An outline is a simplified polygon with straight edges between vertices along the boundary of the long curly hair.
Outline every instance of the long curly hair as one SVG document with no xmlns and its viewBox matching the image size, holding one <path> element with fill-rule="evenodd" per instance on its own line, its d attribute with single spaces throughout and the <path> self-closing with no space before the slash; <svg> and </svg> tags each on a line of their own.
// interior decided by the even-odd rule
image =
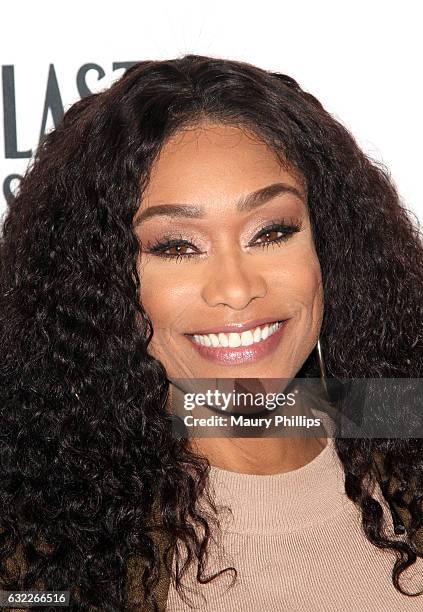
<svg viewBox="0 0 423 612">
<path fill-rule="evenodd" d="M 248 128 L 303 177 L 307 191 L 309 212 L 324 285 L 325 307 L 320 336 L 328 378 L 418 378 L 422 376 L 423 250 L 419 225 L 412 222 L 385 167 L 363 154 L 350 132 L 291 77 L 241 62 L 189 54 L 175 60 L 138 62 L 107 90 L 87 96 L 69 108 L 59 126 L 44 138 L 4 217 L 0 247 L 0 465 L 0 579 L 4 588 L 34 588 L 41 581 L 46 590 L 73 588 L 70 610 L 121 610 L 124 605 L 127 561 L 138 554 L 145 562 L 140 581 L 148 609 L 158 610 L 155 592 L 162 562 L 154 535 L 160 531 L 169 542 L 165 564 L 171 565 L 170 550 L 180 559 L 175 577 L 178 590 L 190 562 L 198 561 L 197 580 L 207 582 L 203 569 L 217 511 L 207 492 L 209 465 L 172 434 L 172 420 L 165 407 L 170 387 L 164 366 L 147 352 L 154 329 L 141 303 L 138 270 L 139 243 L 132 224 L 153 163 L 167 139 L 179 130 L 209 120 Z M 345 471 L 345 493 L 361 510 L 364 534 L 373 545 L 394 550 L 397 558 L 392 571 L 393 584 L 403 593 L 398 576 L 423 553 L 423 440 L 335 438 L 335 448 Z M 371 495 L 376 455 L 383 470 L 385 498 L 408 517 L 406 537 L 400 542 L 386 534 L 381 504 Z M 18 585 L 7 561 L 19 548 L 26 562 Z M 316 355 L 312 352 L 297 376 L 314 376 L 319 371 Z M 160 511 L 160 525 L 151 519 L 156 504 Z M 209 511 L 201 510 L 200 496 L 207 500 Z"/>
</svg>

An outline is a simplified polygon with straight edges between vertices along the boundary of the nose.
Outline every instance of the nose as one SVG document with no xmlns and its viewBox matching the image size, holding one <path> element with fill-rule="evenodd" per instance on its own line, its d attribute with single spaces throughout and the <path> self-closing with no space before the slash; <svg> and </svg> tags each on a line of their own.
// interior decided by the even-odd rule
<svg viewBox="0 0 423 612">
<path fill-rule="evenodd" d="M 205 274 L 202 292 L 202 297 L 209 306 L 213 307 L 222 304 L 237 310 L 244 310 L 253 299 L 265 297 L 267 290 L 266 280 L 254 266 L 251 255 L 238 252 L 230 254 L 226 252 L 219 257 L 215 256 L 209 266 Z"/>
</svg>

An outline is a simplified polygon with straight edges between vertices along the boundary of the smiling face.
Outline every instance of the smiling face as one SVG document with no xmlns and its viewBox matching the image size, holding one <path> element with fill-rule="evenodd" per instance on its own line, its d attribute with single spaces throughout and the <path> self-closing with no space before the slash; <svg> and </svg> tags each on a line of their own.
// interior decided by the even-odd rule
<svg viewBox="0 0 423 612">
<path fill-rule="evenodd" d="M 295 173 L 285 170 L 274 152 L 250 132 L 232 126 L 207 123 L 179 132 L 167 141 L 152 168 L 150 180 L 134 219 L 134 230 L 141 243 L 138 271 L 141 283 L 141 302 L 153 325 L 154 335 L 147 350 L 162 362 L 170 378 L 290 378 L 295 376 L 317 343 L 323 314 L 323 296 L 320 265 L 315 251 L 304 189 Z"/>
</svg>

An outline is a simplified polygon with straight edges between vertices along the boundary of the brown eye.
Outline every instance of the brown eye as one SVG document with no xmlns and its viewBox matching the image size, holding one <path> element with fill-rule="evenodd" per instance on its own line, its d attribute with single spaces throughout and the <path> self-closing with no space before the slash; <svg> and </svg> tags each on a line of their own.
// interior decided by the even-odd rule
<svg viewBox="0 0 423 612">
<path fill-rule="evenodd" d="M 187 252 L 182 249 L 187 249 L 189 245 L 183 244 L 179 244 L 181 245 L 173 245 L 164 250 L 171 256 L 185 255 L 186 253 Z"/>
<path fill-rule="evenodd" d="M 195 253 L 196 247 L 181 237 L 181 239 L 168 239 L 162 242 L 157 240 L 153 245 L 148 245 L 148 248 L 146 252 L 153 254 L 159 257 L 168 258 L 176 261 L 180 261 L 197 256 L 198 252 Z M 191 249 L 192 252 L 187 252 L 187 249 Z"/>
<path fill-rule="evenodd" d="M 271 241 L 276 240 L 280 237 L 277 235 L 281 233 L 281 232 L 277 230 L 272 229 L 267 231 L 260 236 L 258 242 L 266 242 L 266 240 L 261 240 L 264 238 Z"/>
<path fill-rule="evenodd" d="M 276 221 L 265 227 L 259 232 L 251 246 L 258 246 L 264 248 L 268 248 L 271 246 L 275 246 L 280 245 L 301 229 L 301 225 L 292 220 L 289 222 L 284 221 L 280 222 Z"/>
</svg>

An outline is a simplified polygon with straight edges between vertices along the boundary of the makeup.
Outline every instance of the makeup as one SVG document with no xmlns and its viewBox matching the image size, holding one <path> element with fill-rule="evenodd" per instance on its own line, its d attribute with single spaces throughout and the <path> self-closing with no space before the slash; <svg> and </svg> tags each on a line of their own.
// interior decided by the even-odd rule
<svg viewBox="0 0 423 612">
<path fill-rule="evenodd" d="M 203 358 L 213 362 L 225 365 L 234 365 L 255 362 L 266 357 L 276 350 L 284 333 L 288 320 L 275 322 L 273 326 L 267 325 L 263 327 L 266 331 L 261 333 L 260 339 L 246 346 L 221 346 L 220 343 L 238 344 L 240 338 L 239 334 L 210 334 L 209 336 L 189 335 L 185 336 L 191 344 Z M 218 337 L 220 341 L 218 346 L 212 346 L 212 340 L 216 341 L 212 336 Z M 256 335 L 252 338 L 258 339 L 259 335 L 256 331 Z"/>
</svg>

